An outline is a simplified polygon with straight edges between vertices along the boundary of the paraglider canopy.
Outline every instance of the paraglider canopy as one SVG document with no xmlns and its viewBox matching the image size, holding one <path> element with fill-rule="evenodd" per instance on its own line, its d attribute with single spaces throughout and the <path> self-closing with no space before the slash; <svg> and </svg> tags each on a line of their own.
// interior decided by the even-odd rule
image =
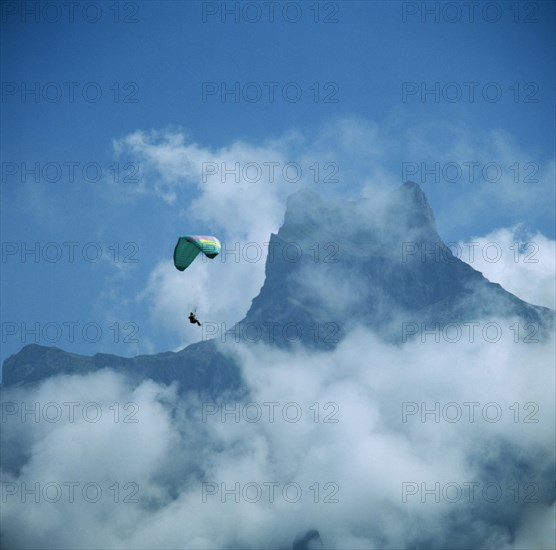
<svg viewBox="0 0 556 550">
<path fill-rule="evenodd" d="M 174 265 L 178 270 L 183 271 L 194 261 L 199 252 L 203 252 L 207 257 L 212 259 L 220 253 L 221 247 L 220 241 L 215 236 L 198 236 L 183 236 L 179 238 L 174 251 Z"/>
</svg>

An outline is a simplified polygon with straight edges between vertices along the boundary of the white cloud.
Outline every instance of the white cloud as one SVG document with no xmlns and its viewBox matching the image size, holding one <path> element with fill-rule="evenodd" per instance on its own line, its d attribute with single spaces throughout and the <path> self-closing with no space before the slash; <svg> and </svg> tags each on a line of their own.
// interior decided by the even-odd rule
<svg viewBox="0 0 556 550">
<path fill-rule="evenodd" d="M 249 408 L 224 397 L 203 418 L 203 404 L 191 396 L 180 401 L 173 389 L 147 381 L 135 388 L 119 376 L 106 370 L 90 375 L 52 378 L 35 389 L 8 391 L 3 401 L 38 403 L 56 401 L 99 402 L 107 414 L 103 421 L 93 424 L 82 421 L 22 425 L 15 416 L 6 422 L 10 438 L 24 431 L 30 459 L 18 475 L 4 473 L 3 482 L 94 481 L 106 489 L 102 502 L 22 503 L 18 495 L 9 497 L 3 512 L 9 540 L 23 547 L 66 547 L 133 548 L 288 548 L 296 536 L 311 528 L 318 529 L 326 548 L 405 548 L 423 541 L 467 540 L 471 544 L 485 543 L 495 533 L 488 515 L 500 518 L 495 539 L 509 548 L 549 547 L 551 537 L 549 508 L 543 503 L 548 489 L 536 475 L 552 465 L 554 438 L 552 341 L 540 345 L 515 344 L 510 335 L 494 345 L 486 342 L 428 343 L 413 342 L 401 347 L 386 345 L 366 330 L 355 330 L 332 352 L 286 351 L 231 343 L 227 346 L 241 359 L 244 375 L 251 392 Z M 114 423 L 110 407 L 115 403 L 138 403 L 137 424 Z M 531 514 L 526 504 L 513 504 L 515 484 L 527 491 L 526 482 L 537 483 L 539 500 Z M 139 503 L 113 503 L 113 482 L 138 484 Z M 473 503 L 465 491 L 456 503 L 447 501 L 442 492 L 450 483 L 465 489 L 464 483 L 479 483 Z M 504 496 L 496 505 L 482 499 L 485 483 L 499 484 Z M 434 491 L 421 503 L 421 481 L 431 488 L 440 483 L 440 502 L 435 502 Z M 516 512 L 518 538 L 512 547 L 510 525 L 503 518 Z M 418 406 L 418 413 L 402 419 L 404 403 Z M 530 460 L 530 469 L 506 468 L 513 463 Z M 296 487 L 281 493 L 289 482 L 301 489 L 299 501 L 295 503 Z M 475 402 L 473 423 L 463 402 Z M 402 498 L 403 482 L 418 493 Z M 496 404 L 503 415 L 494 423 L 484 419 L 496 415 Z M 457 403 L 464 415 L 453 423 Z M 271 503 L 269 482 L 278 484 Z M 256 417 L 257 405 L 262 415 L 258 422 L 247 421 Z M 523 422 L 528 413 L 538 423 Z M 457 517 L 474 519 L 473 530 L 467 521 Z M 222 502 L 222 487 L 230 491 Z M 423 409 L 431 410 L 422 422 Z M 229 411 L 222 421 L 223 406 Z M 532 401 L 538 408 L 526 409 Z"/>
<path fill-rule="evenodd" d="M 522 224 L 509 228 L 501 228 L 481 237 L 474 236 L 467 241 L 460 241 L 457 248 L 452 246 L 453 252 L 492 282 L 499 283 L 503 288 L 530 303 L 556 309 L 556 241 L 550 239 L 538 232 L 532 232 Z"/>
</svg>

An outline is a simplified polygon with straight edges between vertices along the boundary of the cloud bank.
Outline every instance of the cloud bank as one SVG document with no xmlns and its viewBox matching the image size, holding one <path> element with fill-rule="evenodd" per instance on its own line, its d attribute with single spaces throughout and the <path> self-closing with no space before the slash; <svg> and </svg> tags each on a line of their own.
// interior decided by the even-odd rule
<svg viewBox="0 0 556 550">
<path fill-rule="evenodd" d="M 286 351 L 229 342 L 227 350 L 239 359 L 250 394 L 241 404 L 225 395 L 215 402 L 200 402 L 193 394 L 180 401 L 176 388 L 146 381 L 135 387 L 109 368 L 86 376 L 66 376 L 49 379 L 35 388 L 3 391 L 3 446 L 22 448 L 24 465 L 16 469 L 17 458 L 3 462 L 3 518 L 5 547 L 30 548 L 289 548 L 296 536 L 317 528 L 326 548 L 407 548 L 416 547 L 550 548 L 553 540 L 551 514 L 555 508 L 551 477 L 554 460 L 553 340 L 543 343 L 515 343 L 509 330 L 495 345 L 479 338 L 475 342 L 417 341 L 400 346 L 386 345 L 365 329 L 354 329 L 334 352 L 311 353 L 304 349 Z M 513 320 L 496 320 L 504 328 Z M 75 403 L 71 419 L 67 402 Z M 37 412 L 23 414 L 24 406 Z M 74 485 L 73 502 L 68 490 Z"/>
</svg>

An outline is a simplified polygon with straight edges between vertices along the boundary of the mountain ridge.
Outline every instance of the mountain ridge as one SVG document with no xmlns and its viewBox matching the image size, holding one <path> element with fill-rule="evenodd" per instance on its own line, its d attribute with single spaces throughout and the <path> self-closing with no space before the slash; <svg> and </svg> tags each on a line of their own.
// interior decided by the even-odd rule
<svg viewBox="0 0 556 550">
<path fill-rule="evenodd" d="M 487 317 L 517 317 L 550 329 L 554 326 L 552 310 L 524 302 L 453 255 L 438 234 L 433 212 L 422 189 L 415 182 L 407 182 L 378 201 L 367 199 L 348 201 L 337 199 L 325 200 L 316 192 L 304 188 L 289 196 L 283 223 L 276 234 L 271 234 L 265 269 L 265 280 L 258 295 L 254 297 L 245 318 L 232 329 L 240 332 L 242 341 L 250 342 L 241 331 L 241 326 L 254 325 L 261 330 L 261 340 L 267 344 L 288 348 L 300 342 L 307 347 L 322 350 L 333 349 L 356 324 L 377 332 L 385 341 L 402 342 L 400 319 L 414 323 L 459 323 Z M 29 344 L 3 362 L 3 385 L 8 386 L 37 382 L 55 374 L 89 373 L 107 366 L 139 380 L 147 377 L 159 382 L 179 381 L 181 391 L 193 391 L 212 396 L 226 390 L 243 391 L 240 369 L 231 357 L 223 353 L 215 339 L 192 344 L 177 352 L 165 352 L 128 358 L 103 353 L 87 356 L 66 352 L 58 348 Z M 288 326 L 296 330 L 299 337 L 293 339 L 284 329 Z M 322 330 L 318 339 L 314 329 Z"/>
</svg>

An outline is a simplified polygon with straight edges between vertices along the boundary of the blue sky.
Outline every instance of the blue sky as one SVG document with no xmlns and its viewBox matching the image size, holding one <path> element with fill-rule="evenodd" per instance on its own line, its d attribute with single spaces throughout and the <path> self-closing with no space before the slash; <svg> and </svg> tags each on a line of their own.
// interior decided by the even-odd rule
<svg viewBox="0 0 556 550">
<path fill-rule="evenodd" d="M 487 11 L 478 5 L 472 21 L 461 3 L 439 4 L 439 17 L 422 11 L 433 2 L 319 2 L 306 2 L 280 3 L 270 23 L 267 3 L 242 3 L 237 23 L 232 12 L 222 15 L 222 5 L 234 10 L 236 2 L 154 2 L 116 4 L 105 2 L 79 4 L 72 16 L 63 2 L 40 3 L 38 15 L 26 12 L 25 3 L 3 2 L 1 44 L 2 100 L 1 147 L 2 165 L 2 360 L 32 342 L 82 353 L 108 352 L 127 356 L 177 349 L 200 338 L 181 322 L 186 310 L 197 305 L 202 318 L 232 323 L 241 319 L 264 279 L 264 256 L 258 264 L 201 263 L 185 277 L 171 269 L 171 256 L 177 236 L 189 233 L 216 234 L 226 241 L 263 243 L 282 221 L 287 195 L 306 185 L 326 195 L 353 199 L 402 184 L 404 167 L 423 188 L 436 215 L 439 233 L 446 241 L 463 242 L 494 235 L 539 242 L 542 276 L 553 274 L 555 113 L 554 2 L 493 2 Z M 239 181 L 215 179 L 203 182 L 203 165 L 233 167 L 236 162 L 266 167 L 265 162 L 296 163 L 304 169 L 301 181 Z M 517 265 L 515 293 L 519 294 L 532 277 Z M 476 180 L 451 170 L 477 165 Z M 239 83 L 239 97 L 220 95 L 223 83 L 230 90 Z M 438 180 L 422 171 L 422 163 L 440 169 Z M 338 168 L 337 182 L 323 181 L 331 166 Z M 38 243 L 39 257 L 21 255 L 22 248 L 35 249 Z M 437 87 L 440 93 L 421 96 L 421 90 Z M 39 163 L 39 175 L 22 171 Z M 21 92 L 38 85 L 38 96 Z M 299 94 L 297 101 L 284 99 L 283 94 Z M 319 163 L 319 178 L 309 167 Z M 488 163 L 487 180 L 480 176 Z M 268 99 L 272 82 L 274 101 Z"/>
</svg>

